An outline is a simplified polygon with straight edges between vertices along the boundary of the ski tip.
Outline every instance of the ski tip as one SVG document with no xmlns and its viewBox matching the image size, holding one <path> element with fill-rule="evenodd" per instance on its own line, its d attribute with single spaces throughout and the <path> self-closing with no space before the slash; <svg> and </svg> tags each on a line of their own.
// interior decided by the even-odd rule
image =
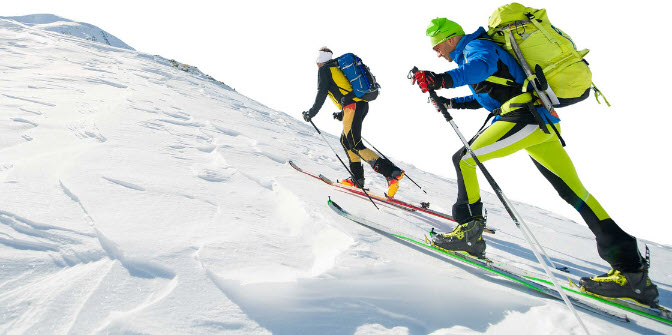
<svg viewBox="0 0 672 335">
<path fill-rule="evenodd" d="M 329 205 L 335 208 L 340 211 L 345 212 L 342 208 L 329 197 L 328 201 L 328 205 Z"/>
<path fill-rule="evenodd" d="M 287 162 L 290 166 L 299 171 L 303 172 L 303 170 L 296 165 L 292 160 L 288 160 L 288 162 Z"/>
<path fill-rule="evenodd" d="M 330 179 L 325 176 L 321 174 L 319 175 L 319 179 L 320 179 L 324 182 L 331 185 L 331 184 L 335 184 Z M 338 180 L 335 182 L 338 183 Z"/>
</svg>

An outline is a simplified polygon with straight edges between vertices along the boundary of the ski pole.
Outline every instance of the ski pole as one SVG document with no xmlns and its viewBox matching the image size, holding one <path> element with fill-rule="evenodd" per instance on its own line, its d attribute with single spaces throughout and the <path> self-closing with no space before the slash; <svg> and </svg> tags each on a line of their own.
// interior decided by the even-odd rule
<svg viewBox="0 0 672 335">
<path fill-rule="evenodd" d="M 538 261 L 542 266 L 565 303 L 573 314 L 586 333 L 589 334 L 588 330 L 576 311 L 574 307 L 562 288 L 558 283 L 557 280 L 540 254 L 537 248 L 528 235 L 532 235 L 531 231 L 518 213 L 512 205 L 492 176 L 489 172 L 476 156 L 469 143 L 460 131 L 449 112 L 442 104 L 438 102 L 438 96 L 434 90 L 429 90 L 430 97 L 439 108 L 443 116 L 451 125 L 467 150 L 495 192 L 497 196 L 502 203 L 516 225 L 521 231 L 523 235 L 533 252 Z M 413 74 L 417 72 L 419 68 L 415 67 L 411 70 Z M 525 227 L 524 230 L 521 225 Z"/>
<path fill-rule="evenodd" d="M 373 199 L 369 196 L 368 192 L 364 189 L 363 185 L 360 185 L 354 175 L 346 165 L 327 140 L 321 132 L 316 126 L 311 119 L 309 121 L 314 128 L 327 144 L 346 170 L 348 171 L 352 178 L 352 179 L 360 189 L 364 192 L 368 199 L 369 199 L 376 209 L 379 209 L 377 205 L 374 203 Z"/>
<path fill-rule="evenodd" d="M 389 160 L 387 157 L 367 140 L 363 137 L 362 138 L 363 140 L 377 152 L 385 159 Z M 406 173 L 404 173 L 404 176 L 412 182 L 426 194 L 428 193 L 420 186 Z"/>
</svg>

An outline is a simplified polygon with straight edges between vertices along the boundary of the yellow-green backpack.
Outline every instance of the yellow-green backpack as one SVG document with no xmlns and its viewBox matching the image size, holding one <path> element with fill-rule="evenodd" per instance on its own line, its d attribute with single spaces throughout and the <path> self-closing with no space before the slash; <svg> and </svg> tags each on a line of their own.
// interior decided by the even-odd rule
<svg viewBox="0 0 672 335">
<path fill-rule="evenodd" d="M 584 100 L 589 96 L 591 87 L 594 89 L 596 100 L 601 93 L 592 82 L 592 75 L 587 62 L 582 58 L 590 51 L 586 49 L 578 51 L 570 36 L 550 23 L 545 9 L 536 9 L 524 6 L 518 3 L 512 3 L 497 8 L 489 18 L 488 27 L 488 35 L 508 52 L 515 57 L 509 38 L 511 31 L 525 59 L 533 70 L 537 64 L 541 67 L 551 89 L 550 96 L 555 107 L 562 107 Z"/>
</svg>

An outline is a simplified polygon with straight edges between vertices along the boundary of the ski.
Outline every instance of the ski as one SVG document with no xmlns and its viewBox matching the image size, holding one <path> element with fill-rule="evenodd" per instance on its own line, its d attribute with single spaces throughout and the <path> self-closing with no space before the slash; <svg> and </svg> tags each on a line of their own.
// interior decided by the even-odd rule
<svg viewBox="0 0 672 335">
<path fill-rule="evenodd" d="M 568 277 L 568 286 L 562 286 L 563 290 L 575 296 L 594 300 L 604 304 L 611 305 L 620 309 L 652 319 L 668 325 L 672 325 L 672 311 L 662 306 L 648 306 L 627 298 L 614 298 L 597 295 L 583 290 Z M 518 275 L 533 281 L 541 283 L 550 287 L 553 285 L 544 274 L 540 274 L 521 269 L 505 264 L 500 264 L 500 266 Z"/>
<path fill-rule="evenodd" d="M 386 198 L 390 199 L 390 200 L 409 207 L 414 208 L 423 212 L 429 214 L 449 220 L 455 222 L 452 216 L 427 208 L 429 207 L 423 205 L 427 203 L 424 203 L 419 207 L 416 206 L 397 199 L 391 198 L 385 194 Z M 496 234 L 496 229 L 485 226 L 484 228 L 484 232 L 492 234 Z"/>
<path fill-rule="evenodd" d="M 397 204 L 386 200 L 384 197 L 370 193 L 366 188 L 367 193 L 364 193 L 361 189 L 355 188 L 350 188 L 344 185 L 331 182 L 329 179 L 321 175 L 318 175 L 305 171 L 299 167 L 292 161 L 287 161 L 291 167 L 300 172 L 313 178 L 318 179 L 334 187 L 338 190 L 346 194 L 352 195 L 366 200 L 370 199 L 375 200 L 387 206 L 411 212 L 415 211 L 414 209 Z"/>
<path fill-rule="evenodd" d="M 305 171 L 298 167 L 293 161 L 289 160 L 288 163 L 291 167 L 300 172 L 307 175 L 317 179 L 320 179 L 320 177 L 311 173 Z"/>
<path fill-rule="evenodd" d="M 662 306 L 648 306 L 627 298 L 615 298 L 602 296 L 588 292 L 582 289 L 569 278 L 569 287 L 562 286 L 562 288 L 570 293 L 588 298 L 590 298 L 603 303 L 612 305 L 619 308 L 657 321 L 672 326 L 672 311 Z M 528 275 L 526 278 L 549 285 L 553 284 L 544 279 Z"/>
<path fill-rule="evenodd" d="M 545 295 L 561 300 L 561 296 L 555 289 L 552 283 L 541 275 L 509 265 L 505 263 L 489 259 L 480 259 L 464 253 L 450 251 L 434 246 L 425 235 L 423 240 L 418 240 L 393 231 L 386 227 L 349 213 L 329 198 L 328 204 L 330 208 L 340 215 L 348 219 L 405 245 L 422 252 L 441 256 L 442 260 L 466 265 L 504 278 Z M 623 299 L 617 299 L 595 296 L 564 285 L 562 289 L 570 293 L 569 299 L 576 307 L 623 322 L 630 322 L 626 313 L 631 313 L 661 322 L 668 325 L 672 325 L 672 318 L 670 311 L 661 306 L 653 307 L 642 305 Z"/>
<path fill-rule="evenodd" d="M 371 192 L 367 189 L 370 197 L 397 208 L 411 212 L 417 211 L 411 206 L 405 206 L 395 201 L 391 201 L 390 198 L 381 196 L 377 194 Z M 330 185 L 348 192 L 351 192 L 355 194 L 364 194 L 361 190 L 355 187 L 351 187 L 338 183 L 333 182 L 328 178 L 320 174 L 319 177 L 322 181 Z"/>
<path fill-rule="evenodd" d="M 349 187 L 345 185 L 333 182 L 328 178 L 322 175 L 315 174 L 305 171 L 299 167 L 292 161 L 288 161 L 290 166 L 296 170 L 313 178 L 321 180 L 325 183 L 345 192 L 356 195 L 361 196 L 366 196 L 364 192 L 360 189 L 353 187 Z M 418 207 L 405 203 L 398 201 L 393 200 L 384 196 L 372 193 L 367 189 L 365 189 L 371 198 L 376 201 L 390 205 L 397 208 L 404 209 L 410 211 L 416 211 Z M 442 217 L 452 221 L 452 217 Z"/>
<path fill-rule="evenodd" d="M 367 191 L 371 198 L 382 203 L 388 204 L 401 209 L 410 209 L 410 211 L 416 211 L 431 215 L 454 222 L 456 222 L 451 215 L 429 209 L 427 205 L 422 204 L 419 206 L 394 198 L 384 195 L 379 195 Z M 319 179 L 324 182 L 341 190 L 344 190 L 353 194 L 362 196 L 364 193 L 360 189 L 346 186 L 332 181 L 328 178 L 320 174 L 320 175 L 315 174 L 305 171 L 299 167 L 292 161 L 287 161 L 291 167 L 300 172 L 316 179 Z M 491 234 L 495 234 L 496 229 L 486 227 L 484 231 Z"/>
</svg>

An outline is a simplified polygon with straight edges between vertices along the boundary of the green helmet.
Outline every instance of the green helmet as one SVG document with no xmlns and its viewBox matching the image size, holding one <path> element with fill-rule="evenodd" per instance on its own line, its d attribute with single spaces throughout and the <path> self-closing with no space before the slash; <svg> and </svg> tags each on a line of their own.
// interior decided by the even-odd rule
<svg viewBox="0 0 672 335">
<path fill-rule="evenodd" d="M 458 24 L 445 18 L 437 18 L 432 20 L 426 31 L 426 35 L 429 36 L 433 47 L 442 42 L 454 36 L 464 35 L 465 34 L 461 26 Z"/>
</svg>

